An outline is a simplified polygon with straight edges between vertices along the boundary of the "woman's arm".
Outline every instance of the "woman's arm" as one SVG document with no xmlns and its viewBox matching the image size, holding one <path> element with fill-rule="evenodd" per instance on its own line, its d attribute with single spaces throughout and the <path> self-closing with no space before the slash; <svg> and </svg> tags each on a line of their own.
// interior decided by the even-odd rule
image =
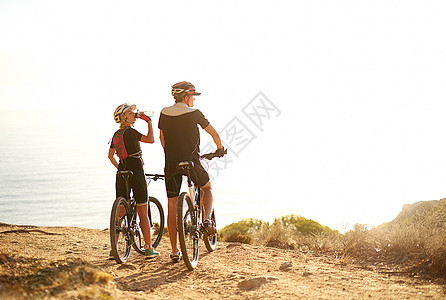
<svg viewBox="0 0 446 300">
<path fill-rule="evenodd" d="M 114 148 L 110 148 L 109 150 L 108 157 L 112 164 L 118 169 L 118 163 L 115 158 L 115 154 L 116 150 Z"/>
<path fill-rule="evenodd" d="M 152 125 L 151 119 L 147 121 L 148 125 L 148 131 L 147 135 L 142 135 L 141 138 L 141 142 L 150 143 L 154 143 L 154 137 Z"/>
</svg>

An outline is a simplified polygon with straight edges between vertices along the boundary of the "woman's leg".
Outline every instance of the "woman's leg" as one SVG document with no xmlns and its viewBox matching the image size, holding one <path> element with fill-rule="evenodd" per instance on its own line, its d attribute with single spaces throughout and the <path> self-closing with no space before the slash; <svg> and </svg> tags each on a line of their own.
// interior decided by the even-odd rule
<svg viewBox="0 0 446 300">
<path fill-rule="evenodd" d="M 140 220 L 140 224 L 144 239 L 145 243 L 148 247 L 148 249 L 152 249 L 151 236 L 151 229 L 148 217 L 148 204 L 146 203 L 147 204 L 137 205 L 137 212 Z"/>
</svg>

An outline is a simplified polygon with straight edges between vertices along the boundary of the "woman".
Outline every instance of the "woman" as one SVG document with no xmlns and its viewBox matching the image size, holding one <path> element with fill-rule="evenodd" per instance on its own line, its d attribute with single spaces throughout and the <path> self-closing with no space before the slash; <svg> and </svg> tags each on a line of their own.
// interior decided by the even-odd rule
<svg viewBox="0 0 446 300">
<path fill-rule="evenodd" d="M 148 122 L 148 134 L 144 135 L 140 133 L 132 127 L 136 119 L 134 112 L 136 105 L 122 104 L 115 109 L 114 116 L 115 121 L 120 124 L 120 128 L 115 133 L 109 150 L 108 157 L 113 165 L 120 171 L 131 170 L 134 175 L 129 179 L 130 187 L 137 204 L 137 212 L 140 219 L 140 224 L 145 243 L 145 258 L 152 258 L 160 255 L 160 253 L 152 248 L 150 225 L 148 218 L 148 199 L 147 184 L 145 178 L 139 142 L 154 143 L 154 138 L 151 120 L 148 116 L 141 114 L 140 118 Z M 123 178 L 117 174 L 116 179 L 116 197 L 126 197 L 126 191 L 125 182 Z M 119 164 L 115 158 L 115 153 L 119 158 Z"/>
</svg>

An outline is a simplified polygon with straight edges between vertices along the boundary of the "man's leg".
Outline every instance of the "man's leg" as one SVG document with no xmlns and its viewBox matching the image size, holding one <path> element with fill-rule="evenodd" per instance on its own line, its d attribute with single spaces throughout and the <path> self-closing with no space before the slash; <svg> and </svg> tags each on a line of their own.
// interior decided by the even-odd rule
<svg viewBox="0 0 446 300">
<path fill-rule="evenodd" d="M 168 210 L 167 223 L 169 235 L 172 251 L 172 253 L 176 253 L 178 252 L 177 241 L 177 207 L 178 197 L 168 198 Z"/>
<path fill-rule="evenodd" d="M 205 185 L 201 187 L 201 188 L 203 192 L 203 204 L 205 216 L 205 219 L 211 219 L 211 215 L 213 208 L 213 197 L 211 183 L 209 180 Z"/>
</svg>

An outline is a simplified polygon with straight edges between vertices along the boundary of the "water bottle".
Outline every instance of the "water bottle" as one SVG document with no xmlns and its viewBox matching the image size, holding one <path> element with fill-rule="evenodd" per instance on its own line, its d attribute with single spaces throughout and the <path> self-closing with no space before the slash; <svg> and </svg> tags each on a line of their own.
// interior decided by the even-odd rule
<svg viewBox="0 0 446 300">
<path fill-rule="evenodd" d="M 153 117 L 154 113 L 153 111 L 141 111 L 140 113 L 139 109 L 135 114 L 136 119 L 137 118 L 140 118 L 140 115 L 143 114 L 149 117 L 149 118 Z"/>
</svg>

